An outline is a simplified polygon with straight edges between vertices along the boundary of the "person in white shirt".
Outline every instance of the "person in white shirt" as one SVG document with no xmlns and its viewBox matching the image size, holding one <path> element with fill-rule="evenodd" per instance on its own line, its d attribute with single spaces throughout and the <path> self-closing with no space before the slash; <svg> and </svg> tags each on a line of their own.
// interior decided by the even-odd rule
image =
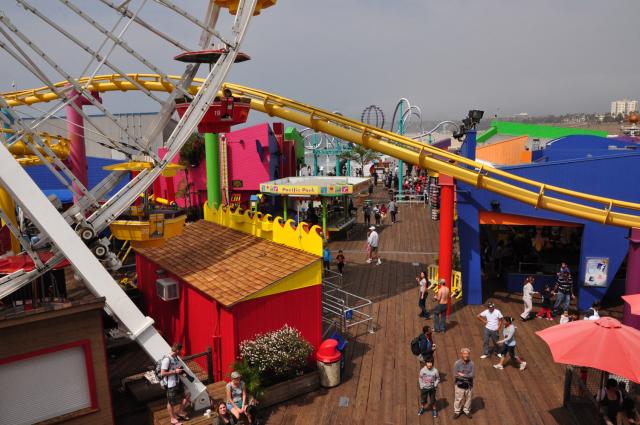
<svg viewBox="0 0 640 425">
<path fill-rule="evenodd" d="M 161 370 L 160 374 L 166 389 L 167 403 L 167 410 L 171 419 L 171 424 L 180 424 L 182 420 L 190 420 L 185 410 L 190 398 L 190 394 L 184 390 L 184 386 L 179 376 L 185 373 L 178 356 L 182 348 L 182 344 L 178 343 L 172 346 L 171 353 L 163 358 L 161 364 Z M 178 404 L 178 408 L 174 410 L 173 404 Z"/>
<path fill-rule="evenodd" d="M 378 255 L 378 247 L 379 237 L 377 232 L 375 226 L 372 226 L 368 229 L 371 231 L 368 237 L 367 241 L 369 249 L 371 254 L 366 263 L 370 263 L 374 260 L 377 260 L 375 265 L 380 265 L 381 261 Z"/>
<path fill-rule="evenodd" d="M 565 324 L 570 322 L 570 317 L 568 311 L 566 309 L 560 317 L 560 324 Z"/>
<path fill-rule="evenodd" d="M 584 316 L 584 320 L 590 320 L 594 321 L 600 319 L 599 311 L 600 309 L 600 302 L 596 301 L 592 303 L 592 307 L 588 310 L 586 312 Z"/>
<path fill-rule="evenodd" d="M 520 316 L 523 321 L 526 321 L 530 319 L 530 315 L 532 308 L 532 299 L 533 295 L 537 293 L 534 289 L 533 285 L 534 279 L 531 275 L 525 279 L 525 282 L 523 288 L 523 295 L 524 311 Z"/>
<path fill-rule="evenodd" d="M 487 359 L 495 350 L 499 358 L 503 356 L 499 352 L 497 343 L 499 336 L 499 330 L 502 324 L 503 316 L 500 310 L 496 309 L 494 303 L 490 302 L 487 306 L 487 309 L 477 315 L 478 320 L 484 323 L 483 344 L 483 354 L 480 359 Z M 493 346 L 490 352 L 489 348 L 489 339 L 493 340 Z"/>
</svg>

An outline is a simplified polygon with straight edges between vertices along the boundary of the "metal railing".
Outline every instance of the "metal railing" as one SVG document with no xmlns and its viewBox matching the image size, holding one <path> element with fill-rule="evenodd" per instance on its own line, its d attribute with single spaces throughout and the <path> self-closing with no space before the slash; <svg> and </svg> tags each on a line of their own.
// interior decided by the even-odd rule
<svg viewBox="0 0 640 425">
<path fill-rule="evenodd" d="M 425 195 L 422 193 L 417 193 L 410 191 L 412 192 L 404 192 L 401 194 L 395 194 L 394 198 L 397 204 L 422 204 L 425 208 L 427 204 L 425 201 Z"/>
<path fill-rule="evenodd" d="M 451 297 L 457 299 L 462 299 L 462 285 L 461 272 L 453 270 L 451 277 Z M 439 278 L 438 265 L 432 264 L 427 267 L 427 279 L 429 283 L 429 288 L 435 292 L 437 292 L 438 282 Z"/>
<path fill-rule="evenodd" d="M 374 330 L 372 311 L 372 301 L 354 294 L 346 291 L 325 278 L 323 282 L 322 306 L 323 310 L 322 316 L 323 322 L 333 326 L 342 332 L 346 332 L 349 328 L 366 323 L 368 332 L 373 334 Z M 334 272 L 330 272 L 326 274 L 329 275 Z"/>
</svg>

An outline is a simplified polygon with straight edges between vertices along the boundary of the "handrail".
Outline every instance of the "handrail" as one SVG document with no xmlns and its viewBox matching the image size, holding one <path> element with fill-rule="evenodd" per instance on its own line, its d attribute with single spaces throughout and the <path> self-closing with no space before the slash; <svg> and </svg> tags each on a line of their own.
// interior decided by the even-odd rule
<svg viewBox="0 0 640 425">
<path fill-rule="evenodd" d="M 462 182 L 514 199 L 532 206 L 604 224 L 625 227 L 640 227 L 640 215 L 612 210 L 616 208 L 640 211 L 640 204 L 578 192 L 524 178 L 480 163 L 403 136 L 264 91 L 225 82 L 224 87 L 229 89 L 236 95 L 250 98 L 252 109 L 296 123 L 350 142 L 356 143 L 415 165 L 449 175 Z M 10 106 L 27 105 L 55 100 L 58 96 L 45 87 L 34 89 L 1 94 Z M 136 86 L 118 74 L 95 76 L 88 89 L 100 92 L 139 90 Z M 141 86 L 151 91 L 170 91 L 180 77 L 169 75 L 169 82 L 154 74 L 129 74 L 128 77 L 134 80 Z M 571 201 L 555 196 L 549 196 L 550 192 L 575 199 Z M 193 92 L 198 91 L 198 86 L 192 86 L 189 90 Z M 200 84 L 203 79 L 194 79 L 195 83 Z M 56 86 L 64 86 L 66 82 L 59 82 Z M 87 77 L 78 81 L 87 82 Z M 602 205 L 597 208 L 593 203 Z"/>
<path fill-rule="evenodd" d="M 324 279 L 323 280 L 323 292 L 322 297 L 323 321 L 335 324 L 336 322 L 335 317 L 332 321 L 325 313 L 329 313 L 336 316 L 339 320 L 341 331 L 345 331 L 352 327 L 356 326 L 363 323 L 368 323 L 368 332 L 373 333 L 374 331 L 372 311 L 372 301 L 354 294 L 346 291 Z M 368 313 L 363 312 L 364 308 L 368 310 Z M 356 302 L 351 303 L 352 300 Z"/>
</svg>

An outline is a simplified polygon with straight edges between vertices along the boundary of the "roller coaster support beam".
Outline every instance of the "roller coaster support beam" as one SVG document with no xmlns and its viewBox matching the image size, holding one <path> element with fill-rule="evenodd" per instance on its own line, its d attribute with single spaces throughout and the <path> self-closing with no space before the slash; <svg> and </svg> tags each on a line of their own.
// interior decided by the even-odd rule
<svg viewBox="0 0 640 425">
<path fill-rule="evenodd" d="M 84 120 L 82 115 L 78 112 L 84 106 L 92 103 L 74 89 L 69 92 L 68 96 L 77 107 L 77 111 L 70 103 L 65 107 L 67 118 L 67 126 L 70 143 L 69 164 L 70 170 L 76 177 L 84 187 L 88 187 L 88 170 L 85 141 L 84 136 Z M 77 193 L 82 193 L 78 190 L 73 190 L 74 200 L 74 204 L 78 199 Z M 96 92 L 91 94 L 101 103 L 100 95 Z"/>
<path fill-rule="evenodd" d="M 218 208 L 221 202 L 220 169 L 220 152 L 219 135 L 215 133 L 205 133 L 205 158 L 206 166 L 207 188 L 207 194 L 208 204 L 211 209 L 213 207 Z"/>
<path fill-rule="evenodd" d="M 455 183 L 453 178 L 444 174 L 440 174 L 439 179 L 439 184 L 441 188 L 440 211 L 440 237 L 439 250 L 438 273 L 439 278 L 445 279 L 447 287 L 451 290 L 452 263 L 453 253 L 453 236 L 454 202 Z M 451 298 L 449 298 L 447 310 L 447 317 L 451 312 Z"/>
</svg>

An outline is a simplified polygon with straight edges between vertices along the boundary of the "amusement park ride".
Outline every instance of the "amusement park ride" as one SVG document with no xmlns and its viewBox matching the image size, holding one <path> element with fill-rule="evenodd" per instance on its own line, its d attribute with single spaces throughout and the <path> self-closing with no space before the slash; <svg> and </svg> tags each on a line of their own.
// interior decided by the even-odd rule
<svg viewBox="0 0 640 425">
<path fill-rule="evenodd" d="M 0 103 L 4 139 L 0 151 L 0 180 L 7 196 L 0 196 L 1 217 L 21 246 L 22 255 L 29 255 L 36 267 L 31 271 L 19 270 L 0 278 L 0 299 L 21 288 L 67 259 L 92 292 L 106 299 L 106 310 L 121 323 L 152 358 L 158 359 L 170 351 L 169 346 L 153 326 L 153 320 L 144 316 L 116 283 L 107 269 L 119 267 L 118 261 L 102 234 L 105 229 L 121 217 L 168 167 L 197 127 L 215 147 L 216 135 L 245 120 L 250 108 L 309 128 L 305 137 L 308 148 L 318 154 L 339 154 L 355 143 L 425 169 L 433 170 L 461 181 L 537 207 L 614 226 L 640 227 L 640 205 L 568 190 L 525 179 L 403 136 L 408 117 L 420 115 L 404 98 L 398 103 L 398 128 L 388 132 L 378 121 L 371 125 L 266 92 L 230 83 L 223 83 L 233 63 L 249 58 L 239 52 L 252 16 L 275 4 L 275 0 L 211 0 L 203 21 L 168 0 L 150 2 L 202 32 L 196 52 L 175 38 L 182 31 L 167 32 L 143 19 L 146 2 L 124 1 L 118 6 L 108 0 L 99 1 L 114 11 L 124 26 L 117 31 L 107 29 L 99 19 L 67 0 L 59 1 L 104 37 L 104 45 L 96 51 L 25 0 L 16 0 L 21 6 L 91 57 L 96 70 L 88 75 L 89 65 L 78 78 L 66 71 L 66 63 L 58 62 L 4 13 L 0 14 L 0 47 L 19 64 L 43 82 L 44 87 L 1 94 Z M 72 145 L 83 139 L 73 137 L 71 141 L 39 132 L 38 127 L 64 107 L 86 122 L 92 122 L 81 106 L 89 104 L 97 108 L 119 127 L 131 143 L 110 139 L 103 142 L 126 156 L 131 162 L 115 169 L 90 191 L 79 167 L 82 152 Z M 115 119 L 101 98 L 106 92 L 138 91 L 159 104 L 159 116 L 144 136 L 133 135 Z M 170 76 L 126 41 L 125 32 L 134 25 L 183 52 L 176 59 L 188 62 L 181 76 Z M 74 206 L 60 213 L 24 170 L 24 166 L 42 162 L 74 195 Z M 167 154 L 161 159 L 148 143 L 164 128 L 176 109 L 181 119 L 166 141 Z M 40 232 L 36 243 L 27 240 L 15 223 L 11 202 L 15 202 Z M 183 379 L 197 410 L 209 405 L 209 397 L 202 382 Z M 151 74 L 126 74 L 110 54 L 115 50 L 142 64 Z M 21 108 L 48 102 L 54 106 L 31 121 L 24 120 Z M 236 16 L 224 35 L 217 24 L 223 8 Z M 106 196 L 130 170 L 136 175 L 111 197 Z M 35 61 L 44 63 L 64 81 L 56 83 Z M 206 78 L 195 78 L 200 63 L 211 63 Z M 318 144 L 319 133 L 334 137 L 335 144 Z M 97 75 L 103 67 L 109 68 L 113 74 Z M 108 43 L 112 47 L 100 53 Z"/>
</svg>

